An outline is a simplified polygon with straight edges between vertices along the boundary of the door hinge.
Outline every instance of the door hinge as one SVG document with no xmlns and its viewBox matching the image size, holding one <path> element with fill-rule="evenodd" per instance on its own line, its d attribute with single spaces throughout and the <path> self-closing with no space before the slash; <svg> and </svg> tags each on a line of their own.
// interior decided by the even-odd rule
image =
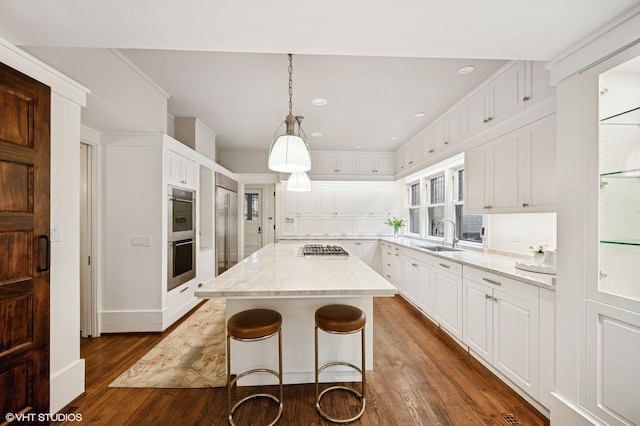
<svg viewBox="0 0 640 426">
<path fill-rule="evenodd" d="M 92 257 L 88 256 L 88 266 L 92 265 L 91 264 L 91 258 Z"/>
<path fill-rule="evenodd" d="M 275 230 L 276 229 L 276 225 L 273 225 L 273 229 Z"/>
</svg>

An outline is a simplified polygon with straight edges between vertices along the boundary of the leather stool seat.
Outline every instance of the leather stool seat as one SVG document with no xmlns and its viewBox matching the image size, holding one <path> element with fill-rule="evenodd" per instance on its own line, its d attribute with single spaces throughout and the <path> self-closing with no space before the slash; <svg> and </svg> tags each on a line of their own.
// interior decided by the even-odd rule
<svg viewBox="0 0 640 426">
<path fill-rule="evenodd" d="M 227 331 L 233 338 L 245 340 L 261 339 L 274 334 L 281 328 L 282 320 L 280 313 L 269 309 L 252 309 L 237 313 L 230 318 L 227 323 Z"/>
<path fill-rule="evenodd" d="M 315 315 L 315 322 L 321 329 L 328 332 L 345 333 L 350 333 L 360 330 L 366 324 L 366 316 L 363 311 L 355 307 L 347 305 L 327 305 L 316 310 Z"/>
</svg>

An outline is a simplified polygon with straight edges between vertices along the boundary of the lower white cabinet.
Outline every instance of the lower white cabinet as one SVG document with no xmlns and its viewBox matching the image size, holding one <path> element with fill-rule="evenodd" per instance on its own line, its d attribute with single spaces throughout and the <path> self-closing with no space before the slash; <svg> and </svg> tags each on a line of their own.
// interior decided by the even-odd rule
<svg viewBox="0 0 640 426">
<path fill-rule="evenodd" d="M 411 301 L 424 312 L 430 316 L 433 316 L 434 295 L 434 274 L 429 255 L 421 255 L 417 252 L 418 256 L 413 257 L 403 256 L 404 272 L 403 276 L 406 293 Z"/>
<path fill-rule="evenodd" d="M 462 268 L 460 264 L 439 258 L 433 262 L 434 302 L 434 315 L 435 319 L 440 325 L 452 335 L 462 341 Z"/>
<path fill-rule="evenodd" d="M 378 271 L 378 240 L 340 240 L 339 243 L 351 256 L 356 256 L 373 269 Z"/>
<path fill-rule="evenodd" d="M 527 284 L 475 268 L 463 266 L 463 303 L 464 319 L 462 340 L 477 355 L 488 362 L 511 381 L 534 398 L 538 399 L 539 367 L 539 298 L 538 287 Z"/>
</svg>

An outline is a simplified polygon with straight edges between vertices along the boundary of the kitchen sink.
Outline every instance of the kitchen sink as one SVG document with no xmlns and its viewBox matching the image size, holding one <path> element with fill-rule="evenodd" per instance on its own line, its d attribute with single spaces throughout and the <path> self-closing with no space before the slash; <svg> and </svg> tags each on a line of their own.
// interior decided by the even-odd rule
<svg viewBox="0 0 640 426">
<path fill-rule="evenodd" d="M 449 247 L 438 245 L 417 245 L 418 248 L 420 248 L 432 251 L 439 252 L 457 252 L 464 251 L 463 249 L 457 248 Z"/>
</svg>

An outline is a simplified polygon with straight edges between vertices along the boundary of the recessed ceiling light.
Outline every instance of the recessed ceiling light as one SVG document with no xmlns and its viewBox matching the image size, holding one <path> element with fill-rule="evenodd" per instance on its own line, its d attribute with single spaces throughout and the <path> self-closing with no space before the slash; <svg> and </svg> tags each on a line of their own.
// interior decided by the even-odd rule
<svg viewBox="0 0 640 426">
<path fill-rule="evenodd" d="M 317 137 L 321 137 L 323 134 L 320 132 L 314 132 L 310 134 L 312 135 L 310 136 Z"/>
<path fill-rule="evenodd" d="M 328 102 L 326 99 L 322 98 L 315 98 L 311 101 L 313 105 L 318 106 L 323 106 L 327 104 Z"/>
<path fill-rule="evenodd" d="M 359 145 L 357 145 L 353 147 L 355 148 L 353 149 L 359 149 L 363 147 Z"/>
<path fill-rule="evenodd" d="M 397 141 L 398 139 L 398 137 L 394 137 L 396 136 L 392 137 L 389 139 L 392 141 Z"/>
<path fill-rule="evenodd" d="M 418 112 L 414 114 L 414 117 L 418 118 L 422 118 L 426 116 L 426 113 L 422 112 Z"/>
<path fill-rule="evenodd" d="M 465 66 L 459 69 L 459 74 L 467 74 L 472 72 L 473 70 L 474 72 L 475 67 L 471 65 L 467 65 L 469 66 Z"/>
</svg>

